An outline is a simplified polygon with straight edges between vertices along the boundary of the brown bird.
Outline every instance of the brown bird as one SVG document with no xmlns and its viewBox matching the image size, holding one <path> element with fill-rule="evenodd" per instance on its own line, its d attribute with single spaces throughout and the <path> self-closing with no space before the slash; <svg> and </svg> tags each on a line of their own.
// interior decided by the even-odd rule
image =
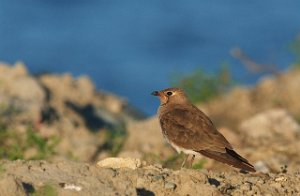
<svg viewBox="0 0 300 196">
<path fill-rule="evenodd" d="M 158 115 L 163 135 L 167 141 L 169 143 L 176 149 L 178 153 L 184 152 L 187 155 L 182 165 L 183 168 L 189 155 L 193 155 L 191 161 L 191 165 L 195 156 L 200 154 L 243 170 L 255 172 L 254 167 L 244 158 L 235 152 L 232 146 L 226 139 L 215 127 L 210 119 L 200 110 L 189 101 L 184 91 L 179 88 L 169 88 L 164 90 L 152 92 L 152 95 L 159 97 L 161 103 L 158 110 Z"/>
</svg>

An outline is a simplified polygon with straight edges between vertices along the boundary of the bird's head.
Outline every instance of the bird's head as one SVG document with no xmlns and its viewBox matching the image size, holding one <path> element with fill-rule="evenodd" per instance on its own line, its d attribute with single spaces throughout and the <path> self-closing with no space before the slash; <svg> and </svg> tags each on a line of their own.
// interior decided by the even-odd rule
<svg viewBox="0 0 300 196">
<path fill-rule="evenodd" d="M 188 99 L 185 93 L 182 89 L 178 88 L 170 88 L 159 91 L 155 91 L 151 93 L 152 95 L 160 97 L 159 98 L 162 106 L 163 105 L 172 103 L 175 104 L 179 104 L 188 102 Z"/>
</svg>

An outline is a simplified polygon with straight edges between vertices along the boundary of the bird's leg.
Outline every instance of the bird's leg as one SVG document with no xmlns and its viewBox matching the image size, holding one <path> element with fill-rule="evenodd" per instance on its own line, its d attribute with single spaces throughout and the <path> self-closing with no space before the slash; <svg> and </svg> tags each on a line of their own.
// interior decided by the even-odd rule
<svg viewBox="0 0 300 196">
<path fill-rule="evenodd" d="M 185 168 L 184 167 L 189 156 L 190 155 L 185 155 L 184 154 L 185 158 L 181 166 L 181 168 Z"/>
<path fill-rule="evenodd" d="M 195 155 L 192 155 L 192 157 L 190 161 L 190 168 L 192 168 L 194 159 L 195 157 Z"/>
</svg>

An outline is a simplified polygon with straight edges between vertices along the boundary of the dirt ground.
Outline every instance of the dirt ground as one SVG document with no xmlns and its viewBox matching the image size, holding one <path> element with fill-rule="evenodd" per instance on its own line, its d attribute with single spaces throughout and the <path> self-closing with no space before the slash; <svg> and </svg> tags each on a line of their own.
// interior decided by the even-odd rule
<svg viewBox="0 0 300 196">
<path fill-rule="evenodd" d="M 183 169 L 177 170 L 164 169 L 159 165 L 147 165 L 136 169 L 122 168 L 117 169 L 107 168 L 100 168 L 95 165 L 82 163 L 69 162 L 49 163 L 45 161 L 1 161 L 1 172 L 0 189 L 1 195 L 95 195 L 195 195 L 300 195 L 300 172 L 290 173 L 280 173 L 276 174 L 250 173 L 246 174 L 233 170 L 229 172 L 219 172 L 215 171 Z"/>
</svg>

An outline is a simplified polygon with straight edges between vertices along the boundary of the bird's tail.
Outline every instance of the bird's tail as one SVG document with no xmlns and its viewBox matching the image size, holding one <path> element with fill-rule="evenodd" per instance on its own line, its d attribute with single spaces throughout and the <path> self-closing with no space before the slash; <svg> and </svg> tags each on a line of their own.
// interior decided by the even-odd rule
<svg viewBox="0 0 300 196">
<path fill-rule="evenodd" d="M 227 149 L 226 147 L 226 152 L 223 153 L 209 150 L 204 150 L 198 151 L 203 155 L 213 159 L 230 165 L 234 167 L 242 169 L 248 171 L 255 172 L 254 166 L 249 163 L 246 159 L 242 157 L 233 150 Z"/>
</svg>

